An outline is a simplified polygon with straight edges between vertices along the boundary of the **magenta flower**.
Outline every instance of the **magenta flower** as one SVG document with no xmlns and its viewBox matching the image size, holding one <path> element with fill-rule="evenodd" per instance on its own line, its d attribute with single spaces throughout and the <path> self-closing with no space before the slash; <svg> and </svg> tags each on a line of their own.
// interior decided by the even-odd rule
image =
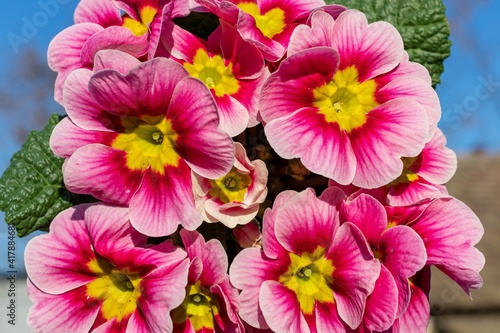
<svg viewBox="0 0 500 333">
<path fill-rule="evenodd" d="M 196 206 L 206 222 L 215 222 L 219 221 L 230 228 L 234 228 L 238 224 L 242 225 L 248 223 L 257 215 L 261 203 L 266 199 L 267 193 L 267 185 L 268 171 L 264 162 L 260 160 L 255 160 L 251 162 L 248 158 L 244 147 L 239 143 L 235 143 L 235 162 L 232 169 L 225 175 L 215 180 L 207 179 L 193 173 L 193 188 Z"/>
<path fill-rule="evenodd" d="M 25 256 L 26 267 L 29 278 L 28 285 L 28 293 L 34 304 L 30 310 L 28 317 L 28 324 L 34 331 L 43 333 L 64 332 L 171 332 L 173 325 L 168 312 L 178 306 L 184 297 L 184 289 L 188 275 L 188 263 L 185 250 L 175 247 L 169 240 L 154 246 L 146 245 L 147 237 L 134 230 L 128 221 L 126 208 L 111 207 L 100 204 L 75 206 L 61 213 L 52 221 L 50 233 L 33 238 L 26 247 Z"/>
<path fill-rule="evenodd" d="M 309 189 L 299 193 L 288 191 L 280 193 L 276 199 L 272 210 L 267 210 L 264 216 L 263 249 L 251 248 L 243 249 L 235 258 L 230 268 L 231 282 L 242 291 L 240 295 L 240 317 L 250 325 L 257 328 L 269 328 L 277 332 L 332 332 L 343 331 L 347 325 L 354 330 L 361 322 L 367 296 L 372 292 L 380 272 L 380 264 L 373 257 L 364 238 L 358 228 L 349 222 L 339 225 L 338 211 L 334 206 L 316 198 L 313 190 Z"/>
<path fill-rule="evenodd" d="M 323 0 L 270 0 L 266 1 L 260 0 L 195 0 L 199 3 L 203 5 L 213 12 L 223 20 L 235 26 L 242 38 L 260 49 L 266 60 L 272 61 L 276 61 L 283 57 L 286 51 L 292 32 L 300 22 L 305 20 L 312 10 L 326 5 Z"/>
<path fill-rule="evenodd" d="M 410 227 L 403 225 L 395 225 L 389 224 L 386 212 L 383 205 L 374 198 L 366 194 L 361 194 L 356 197 L 348 199 L 340 203 L 340 211 L 341 221 L 349 221 L 359 228 L 369 244 L 374 255 L 382 264 L 382 269 L 373 292 L 368 298 L 362 326 L 371 331 L 383 331 L 392 326 L 394 322 L 407 308 L 411 297 L 411 287 L 409 279 L 424 267 L 427 258 L 425 246 L 419 235 Z M 328 201 L 328 197 L 337 198 L 338 189 L 330 188 L 321 195 L 320 199 Z"/>
<path fill-rule="evenodd" d="M 473 245 L 478 243 L 484 232 L 482 224 L 470 208 L 460 201 L 454 198 L 449 197 L 423 201 L 407 207 L 386 207 L 389 225 L 407 225 L 416 231 L 424 242 L 427 254 L 427 260 L 426 265 L 434 265 L 455 281 L 466 293 L 470 295 L 469 289 L 479 289 L 482 285 L 482 279 L 479 273 L 483 268 L 485 261 L 484 255 Z"/>
<path fill-rule="evenodd" d="M 50 68 L 58 73 L 55 89 L 55 98 L 59 103 L 63 103 L 62 95 L 64 82 L 72 70 L 80 68 L 92 68 L 95 54 L 100 50 L 107 49 L 117 49 L 128 53 L 136 57 L 141 57 L 146 55 L 151 59 L 154 55 L 159 42 L 163 16 L 163 10 L 173 17 L 189 14 L 189 9 L 181 1 L 175 0 L 175 5 L 168 0 L 121 0 L 117 1 L 107 0 L 81 0 L 76 8 L 74 16 L 75 24 L 59 33 L 51 42 L 48 49 L 48 61 Z"/>
<path fill-rule="evenodd" d="M 190 230 L 197 228 L 202 222 L 202 217 L 196 210 L 192 191 L 191 170 L 209 179 L 216 179 L 228 173 L 234 162 L 234 150 L 233 143 L 229 136 L 218 128 L 217 108 L 209 90 L 198 80 L 190 77 L 182 66 L 171 60 L 159 58 L 143 63 L 124 53 L 117 51 L 108 51 L 106 60 L 97 60 L 99 66 L 109 65 L 115 67 L 94 73 L 85 69 L 76 70 L 69 76 L 65 85 L 64 103 L 69 117 L 61 121 L 52 133 L 50 144 L 56 155 L 67 158 L 63 169 L 65 185 L 71 192 L 90 194 L 103 201 L 130 206 L 130 218 L 133 226 L 139 231 L 149 236 L 164 236 L 173 233 L 179 224 Z"/>
<path fill-rule="evenodd" d="M 191 262 L 190 263 L 188 281 L 186 288 L 186 295 L 181 305 L 170 312 L 174 325 L 173 333 L 201 332 L 199 333 L 218 332 L 237 333 L 244 332 L 243 326 L 237 314 L 239 304 L 238 297 L 238 291 L 230 284 L 227 272 L 228 268 L 228 259 L 224 249 L 219 241 L 214 239 L 205 242 L 202 235 L 195 231 L 188 231 L 184 229 L 179 232 Z"/>
<path fill-rule="evenodd" d="M 312 14 L 309 21 L 310 25 L 300 25 L 291 37 L 287 59 L 282 62 L 278 70 L 270 76 L 263 87 L 260 103 L 260 113 L 265 123 L 265 133 L 271 145 L 280 156 L 287 159 L 299 158 L 306 168 L 344 185 L 352 183 L 356 186 L 364 188 L 375 188 L 388 184 L 399 176 L 403 167 L 401 157 L 418 155 L 432 135 L 440 115 L 439 102 L 432 86 L 415 75 L 404 75 L 398 66 L 414 67 L 407 65 L 401 37 L 393 26 L 385 22 L 378 22 L 368 25 L 365 15 L 355 10 L 347 10 L 341 13 L 335 21 L 329 13 L 319 10 Z"/>
<path fill-rule="evenodd" d="M 164 24 L 162 40 L 167 56 L 171 57 L 181 63 L 191 76 L 198 78 L 210 89 L 219 109 L 220 127 L 231 136 L 236 136 L 249 127 L 257 125 L 258 97 L 262 86 L 268 74 L 261 52 L 254 46 L 246 42 L 240 37 L 235 29 L 222 20 L 219 27 L 208 39 L 208 43 L 176 25 L 171 20 Z"/>
</svg>

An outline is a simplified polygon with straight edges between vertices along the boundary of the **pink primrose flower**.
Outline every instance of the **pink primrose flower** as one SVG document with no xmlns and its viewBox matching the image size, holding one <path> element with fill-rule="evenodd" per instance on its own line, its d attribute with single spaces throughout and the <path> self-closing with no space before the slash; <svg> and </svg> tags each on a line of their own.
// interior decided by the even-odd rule
<svg viewBox="0 0 500 333">
<path fill-rule="evenodd" d="M 254 247 L 261 248 L 262 235 L 260 231 L 259 226 L 256 220 L 252 220 L 252 221 L 242 226 L 235 227 L 232 231 L 233 237 L 237 242 L 239 246 L 243 248 Z"/>
<path fill-rule="evenodd" d="M 50 143 L 55 154 L 67 159 L 63 168 L 65 185 L 71 192 L 90 194 L 103 201 L 130 207 L 130 218 L 133 226 L 139 231 L 150 236 L 165 236 L 173 233 L 179 224 L 190 230 L 197 228 L 203 220 L 195 207 L 192 189 L 191 170 L 206 178 L 216 179 L 228 173 L 234 162 L 234 147 L 231 138 L 218 128 L 217 108 L 210 92 L 201 81 L 189 76 L 188 72 L 179 64 L 171 60 L 158 58 L 142 63 L 127 54 L 109 49 L 96 58 L 98 66 L 111 66 L 111 69 L 98 70 L 95 74 L 88 69 L 80 69 L 72 72 L 66 80 L 64 102 L 68 116 L 60 122 L 53 131 Z"/>
<path fill-rule="evenodd" d="M 479 289 L 482 285 L 482 279 L 479 273 L 484 266 L 485 260 L 484 256 L 474 245 L 478 243 L 485 232 L 480 221 L 470 208 L 460 201 L 451 197 L 422 201 L 411 206 L 391 207 L 386 207 L 388 220 L 390 225 L 406 225 L 412 228 L 423 239 L 427 254 L 426 265 L 434 265 L 450 277 L 470 296 L 470 289 Z"/>
<path fill-rule="evenodd" d="M 391 327 L 395 320 L 407 309 L 411 296 L 411 286 L 409 279 L 424 267 L 427 258 L 425 245 L 420 237 L 411 227 L 404 225 L 395 225 L 389 224 L 384 206 L 374 198 L 366 194 L 361 194 L 354 198 L 350 197 L 340 202 L 340 222 L 349 222 L 357 226 L 365 237 L 374 255 L 382 263 L 382 269 L 374 290 L 367 300 L 362 326 L 368 331 L 383 331 Z M 331 201 L 335 198 L 331 204 L 336 204 L 339 190 L 335 188 L 329 188 L 320 195 L 320 200 Z"/>
<path fill-rule="evenodd" d="M 75 206 L 60 213 L 51 224 L 49 233 L 34 238 L 28 243 L 25 253 L 26 269 L 29 277 L 28 292 L 33 303 L 28 316 L 28 324 L 34 331 L 43 333 L 66 332 L 148 332 L 162 333 L 171 332 L 173 327 L 169 312 L 180 304 L 184 296 L 184 289 L 188 276 L 188 261 L 185 251 L 166 241 L 158 245 L 146 245 L 147 237 L 134 230 L 127 219 L 128 209 L 97 204 Z"/>
<path fill-rule="evenodd" d="M 380 264 L 373 256 L 360 230 L 351 223 L 347 222 L 340 226 L 336 207 L 318 199 L 311 188 L 302 192 L 284 191 L 277 196 L 272 210 L 268 209 L 264 214 L 263 237 L 263 250 L 255 248 L 244 248 L 235 258 L 230 268 L 230 280 L 241 291 L 239 316 L 251 326 L 260 329 L 270 329 L 276 332 L 337 332 L 344 331 L 346 327 L 357 328 L 362 320 L 366 299 L 375 287 L 375 282 L 380 274 Z"/>
<path fill-rule="evenodd" d="M 277 61 L 285 55 L 291 34 L 300 21 L 304 20 L 315 9 L 325 5 L 324 0 L 226 0 L 195 0 L 213 12 L 223 20 L 236 27 L 239 33 L 244 40 L 254 45 L 260 49 L 266 60 L 271 61 Z"/>
<path fill-rule="evenodd" d="M 186 295 L 181 305 L 170 312 L 174 325 L 173 333 L 203 332 L 201 333 L 216 332 L 239 333 L 245 331 L 237 313 L 239 303 L 237 290 L 230 284 L 227 272 L 228 268 L 228 259 L 224 249 L 219 241 L 214 239 L 205 242 L 202 235 L 195 231 L 189 231 L 182 229 L 180 234 L 190 260 L 188 282 L 186 288 Z"/>
<path fill-rule="evenodd" d="M 434 133 L 440 114 L 438 98 L 431 85 L 422 79 L 421 68 L 409 64 L 404 51 L 402 38 L 394 27 L 386 22 L 367 23 L 365 15 L 355 10 L 346 10 L 339 14 L 337 20 L 324 10 L 317 10 L 310 16 L 309 25 L 299 25 L 290 38 L 288 56 L 268 79 L 262 90 L 260 102 L 260 114 L 265 124 L 265 134 L 271 145 L 280 156 L 287 159 L 300 158 L 305 167 L 313 172 L 332 179 L 342 185 L 352 184 L 364 188 L 374 188 L 386 185 L 397 178 L 403 168 L 401 157 L 418 155 Z"/>
<path fill-rule="evenodd" d="M 267 181 L 268 171 L 264 162 L 260 160 L 249 161 L 245 149 L 240 143 L 235 143 L 235 162 L 231 170 L 225 175 L 215 180 L 211 180 L 200 176 L 193 172 L 192 178 L 195 201 L 198 210 L 202 215 L 205 221 L 210 222 L 221 222 L 226 226 L 231 228 L 248 223 L 255 217 L 259 210 L 260 204 L 266 199 L 267 193 Z"/>
<path fill-rule="evenodd" d="M 244 41 L 238 34 L 234 27 L 221 20 L 219 28 L 209 36 L 208 41 L 204 41 L 176 25 L 171 21 L 167 21 L 164 25 L 162 39 L 162 46 L 167 52 L 166 56 L 173 58 L 183 65 L 191 76 L 198 78 L 210 89 L 219 109 L 220 127 L 233 137 L 243 132 L 246 128 L 257 125 L 258 99 L 261 87 L 269 74 L 261 53 L 256 47 Z"/>
<path fill-rule="evenodd" d="M 107 0 L 81 0 L 76 9 L 74 15 L 75 24 L 59 33 L 51 42 L 48 49 L 48 63 L 51 69 L 58 73 L 55 89 L 55 98 L 61 105 L 64 101 L 62 97 L 64 82 L 73 69 L 84 68 L 92 69 L 95 55 L 99 50 L 108 49 L 117 49 L 128 53 L 136 57 L 147 56 L 150 60 L 154 55 L 159 42 L 164 10 L 172 17 L 186 15 L 190 12 L 183 1 L 175 0 L 173 4 L 168 0 L 121 0 L 117 1 Z"/>
</svg>

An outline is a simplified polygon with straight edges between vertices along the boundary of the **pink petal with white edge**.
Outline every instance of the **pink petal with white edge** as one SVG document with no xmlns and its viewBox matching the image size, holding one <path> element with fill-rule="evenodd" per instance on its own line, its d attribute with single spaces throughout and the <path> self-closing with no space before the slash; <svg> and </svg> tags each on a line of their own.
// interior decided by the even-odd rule
<svg viewBox="0 0 500 333">
<path fill-rule="evenodd" d="M 49 45 L 47 55 L 49 67 L 54 71 L 61 72 L 82 67 L 81 54 L 81 50 L 83 46 L 91 36 L 103 30 L 102 26 L 92 23 L 84 23 L 80 24 L 74 25 L 64 30 L 54 37 Z"/>
<path fill-rule="evenodd" d="M 122 25 L 122 19 L 120 14 L 120 10 L 116 6 L 113 1 L 81 0 L 75 10 L 74 17 L 75 23 L 93 22 L 102 26 L 107 27 L 113 25 Z"/>
<path fill-rule="evenodd" d="M 253 288 L 258 288 L 265 280 L 277 280 L 281 272 L 277 270 L 280 268 L 275 266 L 279 265 L 279 261 L 267 258 L 261 250 L 256 248 L 247 248 L 240 251 L 229 268 L 229 274 L 231 282 L 235 287 L 241 290 L 245 290 Z"/>
<path fill-rule="evenodd" d="M 199 279 L 205 285 L 209 286 L 220 283 L 224 280 L 229 265 L 227 255 L 221 243 L 215 239 L 210 240 L 206 242 L 201 234 L 196 231 L 189 231 L 184 229 L 179 232 L 184 245 L 190 259 L 197 257 L 201 259 L 203 266 L 203 270 Z"/>
<path fill-rule="evenodd" d="M 337 208 L 317 199 L 313 189 L 308 189 L 301 192 L 289 200 L 286 205 L 280 207 L 276 214 L 275 223 L 275 230 L 276 238 L 283 247 L 290 252 L 300 255 L 305 252 L 309 253 L 313 253 L 319 245 L 325 248 L 329 245 L 339 226 Z"/>
<path fill-rule="evenodd" d="M 217 316 L 214 317 L 220 327 L 226 332 L 245 332 L 243 325 L 236 311 L 239 309 L 239 294 L 237 289 L 230 284 L 228 276 L 226 275 L 223 281 L 218 284 L 214 285 L 210 287 L 210 292 L 216 295 L 219 299 L 223 300 L 224 311 Z"/>
<path fill-rule="evenodd" d="M 387 203 L 392 206 L 404 206 L 413 204 L 426 199 L 445 197 L 449 196 L 445 185 L 438 185 L 429 183 L 424 178 L 419 178 L 418 180 L 391 186 L 387 195 Z"/>
<path fill-rule="evenodd" d="M 90 270 L 87 266 L 90 260 L 94 259 L 95 255 L 91 248 L 92 241 L 88 232 L 87 227 L 83 218 L 83 214 L 88 205 L 82 205 L 70 208 L 60 213 L 54 218 L 49 234 L 38 236 L 29 241 L 26 247 L 25 254 L 26 271 L 31 280 L 38 288 L 47 293 L 54 294 L 61 294 L 84 285 L 93 280 L 92 274 Z M 43 258 L 43 264 L 40 264 L 40 258 Z"/>
<path fill-rule="evenodd" d="M 166 116 L 172 121 L 172 127 L 178 135 L 176 142 L 176 151 L 186 162 L 194 172 L 206 178 L 216 179 L 228 173 L 232 167 L 234 160 L 234 144 L 229 135 L 218 128 L 217 108 L 210 92 L 200 80 L 188 77 L 180 82 L 176 87 Z"/>
<path fill-rule="evenodd" d="M 296 294 L 291 290 L 276 281 L 265 281 L 260 288 L 259 303 L 266 321 L 271 329 L 276 332 L 294 332 L 309 333 L 310 331 L 309 327 L 304 317 L 301 312 L 299 303 Z"/>
<path fill-rule="evenodd" d="M 259 329 L 268 329 L 269 327 L 264 317 L 261 309 L 259 303 L 260 286 L 252 288 L 243 290 L 240 294 L 240 306 L 238 310 L 238 313 L 242 320 L 253 327 Z"/>
<path fill-rule="evenodd" d="M 261 116 L 266 123 L 277 118 L 288 116 L 298 109 L 305 107 L 311 107 L 314 100 L 312 89 L 321 86 L 330 81 L 338 67 L 339 55 L 334 49 L 327 47 L 320 47 L 299 52 L 281 62 L 279 69 L 268 78 L 262 89 L 261 94 L 259 107 Z"/>
<path fill-rule="evenodd" d="M 132 228 L 129 222 L 128 215 L 128 208 L 100 204 L 91 206 L 85 210 L 85 219 L 88 231 L 91 237 L 94 250 L 101 256 L 106 258 L 109 253 L 116 251 L 122 248 L 132 248 L 136 246 L 144 246 L 148 240 L 146 236 L 141 234 Z"/>
<path fill-rule="evenodd" d="M 397 317 L 398 311 L 397 302 L 398 304 L 398 290 L 392 274 L 382 265 L 379 277 L 376 282 L 374 290 L 367 299 L 363 323 L 370 331 L 383 331 L 391 327 Z"/>
<path fill-rule="evenodd" d="M 387 102 L 372 110 L 367 116 L 367 122 L 360 128 L 353 130 L 349 135 L 354 153 L 357 160 L 357 167 L 353 182 L 356 186 L 369 189 L 379 187 L 387 184 L 399 176 L 403 167 L 400 157 L 405 156 L 417 156 L 423 148 L 427 139 L 429 126 L 425 110 L 421 105 L 410 99 L 399 98 Z"/>
<path fill-rule="evenodd" d="M 110 70 L 103 70 L 93 75 L 89 83 L 89 91 L 96 103 L 106 110 L 118 116 L 134 116 L 139 118 L 145 115 L 154 116 L 165 115 L 170 104 L 173 93 L 180 81 L 188 76 L 187 71 L 179 64 L 171 60 L 163 58 L 159 58 L 145 62 L 133 68 L 127 75 L 122 75 L 118 71 Z"/>
<path fill-rule="evenodd" d="M 420 156 L 420 165 L 415 168 L 410 167 L 411 170 L 417 172 L 418 175 L 435 184 L 444 184 L 448 182 L 455 173 L 457 166 L 457 158 L 454 151 L 446 147 L 446 138 L 439 128 L 437 129 L 432 138 L 426 145 Z"/>
<path fill-rule="evenodd" d="M 346 221 L 350 222 L 357 226 L 361 231 L 370 245 L 374 246 L 378 245 L 379 240 L 382 233 L 387 227 L 387 215 L 383 205 L 374 198 L 366 194 L 361 194 L 351 201 L 341 205 L 342 216 L 344 217 Z"/>
<path fill-rule="evenodd" d="M 335 269 L 332 276 L 335 282 L 332 287 L 337 305 L 338 312 L 340 317 L 347 325 L 353 329 L 359 326 L 361 322 L 367 296 L 373 291 L 377 279 L 380 273 L 380 263 L 374 259 L 368 246 L 360 230 L 353 223 L 346 222 L 340 226 L 325 257 L 331 260 Z"/>
<path fill-rule="evenodd" d="M 395 79 L 378 90 L 376 96 L 377 102 L 381 104 L 389 100 L 397 98 L 409 98 L 414 100 L 421 104 L 425 108 L 430 125 L 429 134 L 429 141 L 437 130 L 437 124 L 441 116 L 441 109 L 439 99 L 435 90 L 429 84 L 416 77 L 404 76 Z"/>
<path fill-rule="evenodd" d="M 187 165 L 180 159 L 178 167 L 165 167 L 165 175 L 158 174 L 150 169 L 146 170 L 141 185 L 130 201 L 130 219 L 133 226 L 140 232 L 149 236 L 157 237 L 170 235 L 176 231 L 179 224 L 190 230 L 196 229 L 202 222 L 202 218 L 195 208 L 191 180 L 190 171 Z"/>
<path fill-rule="evenodd" d="M 318 197 L 319 199 L 328 203 L 331 205 L 336 206 L 340 203 L 346 199 L 346 195 L 344 191 L 341 188 L 333 186 L 330 186 L 322 192 L 320 196 Z"/>
<path fill-rule="evenodd" d="M 156 269 L 143 278 L 142 283 L 142 294 L 138 301 L 138 307 L 145 318 L 147 325 L 149 331 L 156 333 L 171 332 L 173 327 L 172 320 L 169 314 L 171 310 L 175 308 L 181 304 L 185 296 L 185 288 L 187 284 L 187 280 L 189 263 L 188 260 L 184 260 L 176 265 L 166 265 Z"/>
<path fill-rule="evenodd" d="M 231 204 L 231 203 L 221 205 L 217 200 L 210 199 L 205 202 L 204 208 L 209 215 L 217 221 L 221 222 L 226 226 L 230 228 L 234 228 L 238 225 L 242 225 L 247 223 L 253 219 L 257 214 L 259 210 L 259 205 L 257 204 L 253 205 L 249 207 L 245 205 L 238 203 Z"/>
<path fill-rule="evenodd" d="M 334 123 L 332 124 L 326 122 L 323 115 L 317 113 L 316 108 L 301 108 L 288 117 L 276 119 L 268 123 L 264 128 L 266 136 L 271 146 L 276 152 L 280 156 L 287 159 L 296 158 L 300 158 L 305 167 L 313 172 L 335 180 L 339 183 L 344 184 L 351 183 L 356 173 L 356 162 L 353 148 L 348 137 L 344 131 L 340 131 L 338 125 Z M 291 146 L 291 142 L 296 143 Z"/>
<path fill-rule="evenodd" d="M 218 97 L 214 96 L 217 103 L 218 109 L 220 128 L 227 133 L 232 137 L 236 136 L 243 132 L 247 128 L 249 121 L 249 115 L 248 111 L 238 100 L 233 97 L 228 95 L 224 95 L 223 97 Z"/>
<path fill-rule="evenodd" d="M 86 145 L 95 143 L 110 144 L 116 136 L 116 133 L 83 130 L 77 126 L 68 118 L 64 118 L 57 124 L 52 133 L 50 139 L 50 147 L 54 154 L 60 157 L 67 158 L 71 156 L 76 150 Z"/>
<path fill-rule="evenodd" d="M 131 171 L 126 166 L 126 152 L 109 147 L 101 144 L 90 144 L 77 149 L 70 158 L 66 160 L 63 172 L 65 185 L 71 192 L 82 194 L 90 194 L 103 201 L 124 205 L 128 204 L 132 196 L 140 185 L 143 175 L 142 171 Z M 88 156 L 92 156 L 91 160 Z"/>
<path fill-rule="evenodd" d="M 102 50 L 97 52 L 94 59 L 94 64 L 93 68 L 94 72 L 106 69 L 112 69 L 117 71 L 124 75 L 126 74 L 141 63 L 138 59 L 134 57 L 127 53 L 116 50 L 108 49 L 106 50 Z"/>
<path fill-rule="evenodd" d="M 481 287 L 482 281 L 479 273 L 484 266 L 485 260 L 484 255 L 474 246 L 480 240 L 484 233 L 482 224 L 472 210 L 459 200 L 452 198 L 441 198 L 433 201 L 415 223 L 411 225 L 424 241 L 428 256 L 427 265 L 441 265 L 445 267 L 445 272 L 461 286 L 468 295 L 470 288 L 476 289 Z"/>
<path fill-rule="evenodd" d="M 382 263 L 393 275 L 398 288 L 398 316 L 404 312 L 410 300 L 410 291 L 408 279 L 424 267 L 427 259 L 424 244 L 415 232 L 410 228 L 406 226 L 395 226 L 385 231 L 382 235 L 380 242 L 379 249 L 383 254 Z"/>
<path fill-rule="evenodd" d="M 83 46 L 81 50 L 81 54 L 82 64 L 89 66 L 93 64 L 94 57 L 97 52 L 104 49 L 116 49 L 130 54 L 136 57 L 144 56 L 148 51 L 149 44 L 148 41 L 148 33 L 141 36 L 135 36 L 129 28 L 118 26 L 111 26 L 91 36 Z"/>
<path fill-rule="evenodd" d="M 333 17 L 324 11 L 318 10 L 311 15 L 309 19 L 309 25 L 300 25 L 296 27 L 290 38 L 290 41 L 287 52 L 288 57 L 300 51 L 314 47 L 323 46 L 335 47 L 334 42 L 334 36 L 333 31 L 334 21 Z"/>
<path fill-rule="evenodd" d="M 395 69 L 388 73 L 380 76 L 375 79 L 379 86 L 383 86 L 392 81 L 400 77 L 415 77 L 420 79 L 429 85 L 432 85 L 432 80 L 430 76 L 429 71 L 422 65 L 418 63 L 409 61 L 409 54 L 405 51 L 402 58 L 400 63 Z"/>
<path fill-rule="evenodd" d="M 339 68 L 343 69 L 355 63 L 360 75 L 360 81 L 368 80 L 390 71 L 396 67 L 402 59 L 404 50 L 402 38 L 397 30 L 393 26 L 386 22 L 376 22 L 368 25 L 366 15 L 356 10 L 347 10 L 341 13 L 335 22 L 334 29 L 334 39 L 336 46 L 336 50 L 342 55 Z"/>
<path fill-rule="evenodd" d="M 100 302 L 88 302 L 86 295 L 86 287 L 84 286 L 71 290 L 61 295 L 54 295 L 45 293 L 40 290 L 28 279 L 27 284 L 27 289 L 30 300 L 34 303 L 29 310 L 27 321 L 28 326 L 34 331 L 42 333 L 63 332 L 89 332 L 99 312 L 101 304 Z"/>
<path fill-rule="evenodd" d="M 337 311 L 337 307 L 335 303 L 328 303 L 316 302 L 315 306 L 316 316 L 316 326 L 317 332 L 344 332 L 346 329 L 346 325 L 341 320 Z"/>
<path fill-rule="evenodd" d="M 87 69 L 78 69 L 71 72 L 68 76 L 64 85 L 63 94 L 64 105 L 67 113 L 71 119 L 76 125 L 85 130 L 111 132 L 116 131 L 116 124 L 120 123 L 119 119 L 105 111 L 97 104 L 89 93 L 88 88 L 89 82 L 94 72 Z"/>
</svg>

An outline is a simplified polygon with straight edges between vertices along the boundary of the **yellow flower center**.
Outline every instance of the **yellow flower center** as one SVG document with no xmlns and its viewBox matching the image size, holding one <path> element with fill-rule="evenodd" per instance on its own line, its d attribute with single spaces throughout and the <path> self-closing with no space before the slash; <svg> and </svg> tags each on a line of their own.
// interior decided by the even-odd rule
<svg viewBox="0 0 500 333">
<path fill-rule="evenodd" d="M 140 21 L 133 18 L 127 15 L 123 16 L 123 26 L 131 30 L 135 36 L 141 36 L 149 31 L 149 27 L 157 13 L 157 9 L 153 7 L 149 6 L 144 6 L 139 12 Z"/>
<path fill-rule="evenodd" d="M 116 319 L 117 323 L 131 315 L 137 309 L 137 299 L 141 296 L 140 285 L 141 279 L 139 275 L 131 272 L 118 270 L 109 262 L 105 259 L 99 257 L 88 262 L 89 269 L 96 274 L 96 278 L 86 286 L 86 292 L 88 297 L 99 300 L 103 300 L 100 312 L 106 320 Z"/>
<path fill-rule="evenodd" d="M 294 291 L 299 302 L 301 311 L 305 314 L 312 314 L 314 310 L 314 306 L 316 301 L 323 303 L 334 303 L 334 296 L 331 286 L 333 282 L 332 275 L 335 269 L 331 261 L 324 256 L 325 251 L 323 247 L 319 246 L 313 253 L 304 253 L 300 256 L 293 253 L 289 253 L 290 261 L 290 265 L 287 271 L 279 277 L 279 282 L 291 290 Z"/>
<path fill-rule="evenodd" d="M 131 170 L 145 171 L 149 166 L 154 171 L 163 175 L 165 172 L 165 166 L 178 166 L 180 157 L 175 150 L 175 145 L 178 135 L 172 128 L 171 122 L 165 117 L 161 116 L 155 117 L 146 116 L 139 118 L 132 117 L 122 118 L 122 124 L 125 129 L 124 133 L 119 134 L 112 143 L 112 147 L 127 152 L 127 167 Z"/>
<path fill-rule="evenodd" d="M 358 71 L 353 65 L 342 70 L 337 71 L 331 81 L 313 90 L 314 101 L 313 105 L 318 108 L 320 114 L 324 114 L 326 122 L 333 122 L 338 124 L 340 129 L 349 133 L 354 129 L 361 127 L 366 123 L 366 115 L 373 109 L 379 105 L 376 101 L 374 95 L 376 88 L 376 84 L 374 80 L 368 80 L 363 82 L 359 82 Z"/>
<path fill-rule="evenodd" d="M 198 280 L 195 284 L 189 285 L 186 289 L 186 296 L 181 305 L 172 311 L 171 316 L 174 324 L 182 324 L 189 318 L 190 321 L 195 331 L 199 331 L 203 328 L 213 330 L 214 328 L 214 316 L 218 315 L 220 307 L 216 297 L 206 288 L 202 287 Z"/>
<path fill-rule="evenodd" d="M 403 157 L 401 158 L 403 163 L 403 169 L 401 175 L 393 181 L 386 186 L 388 187 L 395 186 L 399 184 L 406 183 L 410 183 L 419 179 L 419 177 L 417 174 L 410 170 L 410 168 L 415 162 L 418 158 L 418 156 L 416 157 Z"/>
<path fill-rule="evenodd" d="M 243 202 L 246 193 L 252 181 L 250 175 L 241 173 L 234 167 L 233 167 L 229 173 L 222 177 L 216 180 L 210 180 L 212 187 L 210 191 L 211 197 L 215 198 L 219 198 L 222 202 L 226 203 L 233 202 Z"/>
<path fill-rule="evenodd" d="M 250 15 L 255 19 L 257 28 L 261 31 L 263 35 L 271 39 L 276 35 L 282 33 L 286 27 L 285 20 L 285 12 L 281 9 L 277 7 L 270 10 L 263 14 L 262 15 L 259 8 L 256 3 L 248 2 L 243 2 L 236 5 L 242 10 L 242 11 Z"/>
<path fill-rule="evenodd" d="M 235 77 L 233 73 L 233 67 L 232 62 L 226 65 L 223 58 L 219 55 L 211 56 L 203 49 L 198 49 L 193 59 L 193 63 L 184 63 L 184 67 L 189 73 L 193 77 L 200 79 L 209 89 L 214 90 L 216 97 L 222 97 L 225 95 L 232 95 L 238 92 L 240 88 L 239 82 Z"/>
</svg>

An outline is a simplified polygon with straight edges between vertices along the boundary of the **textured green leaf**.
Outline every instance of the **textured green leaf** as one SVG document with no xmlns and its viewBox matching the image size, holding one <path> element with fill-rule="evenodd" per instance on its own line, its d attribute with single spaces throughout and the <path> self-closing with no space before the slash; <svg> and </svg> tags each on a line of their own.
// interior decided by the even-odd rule
<svg viewBox="0 0 500 333">
<path fill-rule="evenodd" d="M 450 52 L 451 42 L 448 37 L 450 33 L 449 26 L 445 14 L 445 7 L 441 0 L 332 0 L 327 0 L 326 3 L 334 3 L 343 5 L 349 8 L 357 9 L 364 12 L 367 16 L 369 22 L 379 21 L 383 20 L 389 22 L 395 26 L 401 34 L 405 44 L 405 48 L 409 54 L 412 61 L 420 63 L 426 67 L 431 74 L 433 85 L 440 83 L 440 76 L 444 70 L 443 61 L 449 56 Z"/>
<path fill-rule="evenodd" d="M 50 223 L 57 214 L 67 208 L 79 203 L 93 201 L 91 197 L 79 195 L 70 192 L 64 187 L 62 171 L 61 169 L 64 159 L 58 157 L 53 154 L 49 146 L 49 140 L 53 129 L 61 118 L 58 114 L 53 114 L 43 131 L 32 131 L 23 145 L 21 150 L 14 154 L 8 167 L 0 179 L 0 209 L 5 212 L 5 222 L 15 225 L 19 236 L 23 237 L 37 230 L 47 230 Z"/>
</svg>

